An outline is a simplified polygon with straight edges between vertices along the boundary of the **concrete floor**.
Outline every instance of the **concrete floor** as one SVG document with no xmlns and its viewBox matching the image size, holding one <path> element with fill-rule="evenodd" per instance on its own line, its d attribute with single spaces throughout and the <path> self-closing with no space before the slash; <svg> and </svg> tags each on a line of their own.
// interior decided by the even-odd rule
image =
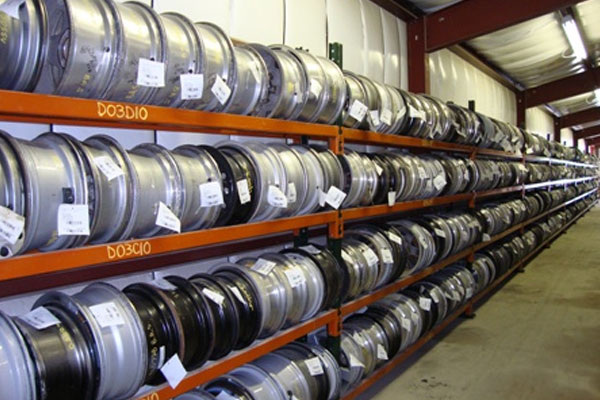
<svg viewBox="0 0 600 400">
<path fill-rule="evenodd" d="M 403 366 L 393 372 L 363 395 L 360 399 L 387 400 L 471 400 L 600 400 L 600 207 L 596 207 L 581 219 L 529 264 L 524 273 L 516 275 L 476 310 L 476 317 L 471 320 L 460 319 L 438 340 L 431 342 Z"/>
</svg>

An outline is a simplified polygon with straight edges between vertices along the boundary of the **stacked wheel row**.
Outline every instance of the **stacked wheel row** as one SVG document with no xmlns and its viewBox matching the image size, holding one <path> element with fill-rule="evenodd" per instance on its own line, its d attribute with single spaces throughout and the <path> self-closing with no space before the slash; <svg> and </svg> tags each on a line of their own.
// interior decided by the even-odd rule
<svg viewBox="0 0 600 400">
<path fill-rule="evenodd" d="M 234 46 L 229 37 L 216 25 L 205 22 L 194 23 L 183 15 L 171 12 L 159 14 L 147 5 L 136 2 L 117 2 L 113 0 L 26 0 L 19 8 L 18 20 L 0 11 L 0 20 L 6 39 L 0 43 L 0 57 L 14 61 L 0 68 L 0 88 L 105 100 L 239 114 L 331 124 L 341 122 L 348 127 L 366 129 L 389 134 L 399 134 L 502 150 L 572 159 L 585 159 L 582 153 L 468 109 L 424 94 L 413 94 L 340 68 L 328 59 L 282 45 L 265 46 L 256 44 Z"/>
</svg>

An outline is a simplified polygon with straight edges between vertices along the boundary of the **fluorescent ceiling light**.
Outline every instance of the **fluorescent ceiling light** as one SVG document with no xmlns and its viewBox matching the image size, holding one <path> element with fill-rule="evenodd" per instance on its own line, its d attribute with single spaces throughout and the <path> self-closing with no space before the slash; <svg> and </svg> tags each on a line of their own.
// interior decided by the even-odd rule
<svg viewBox="0 0 600 400">
<path fill-rule="evenodd" d="M 576 57 L 580 60 L 587 59 L 588 55 L 580 32 L 578 28 L 577 24 L 572 16 L 568 15 L 563 18 L 562 25 L 569 42 L 573 50 Z"/>
</svg>

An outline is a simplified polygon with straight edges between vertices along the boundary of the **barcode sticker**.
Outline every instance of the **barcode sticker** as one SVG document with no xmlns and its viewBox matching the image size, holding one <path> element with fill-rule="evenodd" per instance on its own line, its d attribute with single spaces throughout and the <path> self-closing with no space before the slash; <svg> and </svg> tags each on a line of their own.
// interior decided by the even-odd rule
<svg viewBox="0 0 600 400">
<path fill-rule="evenodd" d="M 201 99 L 203 95 L 204 87 L 204 74 L 180 74 L 181 100 L 190 100 Z"/>
<path fill-rule="evenodd" d="M 165 87 L 165 64 L 161 62 L 154 61 L 140 57 L 138 67 L 137 86 L 154 87 Z"/>
<path fill-rule="evenodd" d="M 57 228 L 59 236 L 63 236 L 83 235 L 87 236 L 90 234 L 89 221 L 89 209 L 88 205 L 60 204 L 58 210 L 58 226 Z"/>
<path fill-rule="evenodd" d="M 25 218 L 6 207 L 0 206 L 0 237 L 5 240 L 12 244 L 16 244 L 23 232 L 25 224 Z"/>
</svg>

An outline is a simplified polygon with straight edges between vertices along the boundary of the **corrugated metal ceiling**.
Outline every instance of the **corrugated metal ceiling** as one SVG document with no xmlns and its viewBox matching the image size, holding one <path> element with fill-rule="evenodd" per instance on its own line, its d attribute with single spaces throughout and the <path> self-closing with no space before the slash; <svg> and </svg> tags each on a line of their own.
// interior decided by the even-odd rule
<svg viewBox="0 0 600 400">
<path fill-rule="evenodd" d="M 436 11 L 442 9 L 459 2 L 464 0 L 410 0 L 411 4 L 412 3 L 420 9 L 427 13 L 435 12 Z"/>
<path fill-rule="evenodd" d="M 561 115 L 569 114 L 587 109 L 591 107 L 595 107 L 600 105 L 594 96 L 593 92 L 590 92 L 563 99 L 550 103 L 550 105 L 561 113 Z"/>
<path fill-rule="evenodd" d="M 583 34 L 587 43 L 590 54 L 597 64 L 600 60 L 600 0 L 588 0 L 577 5 L 576 10 L 582 25 Z"/>
</svg>

